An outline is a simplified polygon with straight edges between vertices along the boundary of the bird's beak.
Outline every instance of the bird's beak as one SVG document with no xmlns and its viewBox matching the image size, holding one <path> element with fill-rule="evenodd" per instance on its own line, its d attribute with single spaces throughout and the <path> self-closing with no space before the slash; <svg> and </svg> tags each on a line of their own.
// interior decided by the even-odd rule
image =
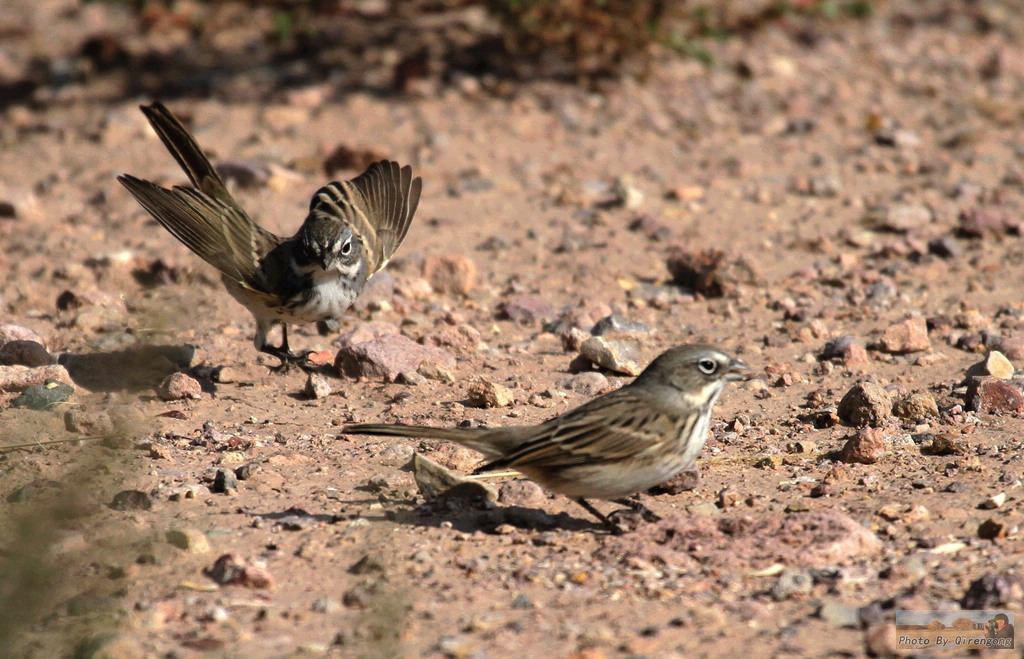
<svg viewBox="0 0 1024 659">
<path fill-rule="evenodd" d="M 750 380 L 753 376 L 753 372 L 748 366 L 738 359 L 733 359 L 730 363 L 725 375 L 726 379 L 731 381 L 742 380 Z"/>
<path fill-rule="evenodd" d="M 333 254 L 329 252 L 324 252 L 319 255 L 318 260 L 321 266 L 324 271 L 329 271 L 335 264 L 336 260 Z"/>
</svg>

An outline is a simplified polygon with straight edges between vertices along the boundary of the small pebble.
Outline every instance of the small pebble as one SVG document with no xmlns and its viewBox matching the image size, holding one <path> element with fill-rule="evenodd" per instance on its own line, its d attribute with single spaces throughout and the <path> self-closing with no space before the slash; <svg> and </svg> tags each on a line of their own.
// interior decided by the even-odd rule
<svg viewBox="0 0 1024 659">
<path fill-rule="evenodd" d="M 885 352 L 899 354 L 927 351 L 931 349 L 931 344 L 928 334 L 926 320 L 922 317 L 914 317 L 893 325 L 886 329 L 880 341 L 880 346 Z"/>
<path fill-rule="evenodd" d="M 156 391 L 158 397 L 164 401 L 172 401 L 188 399 L 200 399 L 202 395 L 202 389 L 200 383 L 195 379 L 183 373 L 177 372 L 169 375 L 162 381 Z"/>
<path fill-rule="evenodd" d="M 481 379 L 472 383 L 466 393 L 470 404 L 477 407 L 492 408 L 506 407 L 515 402 L 515 396 L 512 390 L 496 383 Z"/>
</svg>

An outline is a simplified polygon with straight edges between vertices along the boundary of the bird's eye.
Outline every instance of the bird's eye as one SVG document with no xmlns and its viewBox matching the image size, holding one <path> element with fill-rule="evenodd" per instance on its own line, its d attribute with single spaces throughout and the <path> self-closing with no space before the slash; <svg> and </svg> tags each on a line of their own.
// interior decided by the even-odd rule
<svg viewBox="0 0 1024 659">
<path fill-rule="evenodd" d="M 352 245 L 351 241 L 346 241 L 341 248 L 341 254 L 346 256 L 350 253 L 352 249 Z"/>
<path fill-rule="evenodd" d="M 712 359 L 708 358 L 704 358 L 698 361 L 698 368 L 704 373 L 708 375 L 713 374 L 717 370 L 718 364 Z"/>
</svg>

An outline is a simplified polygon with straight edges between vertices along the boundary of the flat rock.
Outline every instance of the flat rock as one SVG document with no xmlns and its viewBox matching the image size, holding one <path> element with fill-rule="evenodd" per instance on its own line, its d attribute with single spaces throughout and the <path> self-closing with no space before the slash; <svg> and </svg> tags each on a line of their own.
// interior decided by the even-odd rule
<svg viewBox="0 0 1024 659">
<path fill-rule="evenodd" d="M 93 411 L 81 409 L 69 409 L 64 414 L 64 421 L 66 430 L 87 435 L 105 435 L 113 433 L 115 428 L 114 422 L 109 413 L 105 411 Z"/>
<path fill-rule="evenodd" d="M 348 347 L 373 340 L 383 336 L 400 334 L 400 330 L 398 326 L 384 321 L 368 321 L 360 323 L 350 330 L 341 334 L 334 340 L 334 344 L 341 347 Z"/>
<path fill-rule="evenodd" d="M 901 233 L 906 233 L 927 227 L 933 220 L 933 214 L 930 208 L 922 204 L 895 204 L 872 209 L 866 216 L 866 221 L 871 225 L 881 229 Z"/>
<path fill-rule="evenodd" d="M 484 345 L 479 330 L 465 323 L 452 326 L 445 327 L 438 331 L 427 335 L 421 340 L 422 344 L 435 347 L 449 349 L 460 355 L 469 355 L 481 349 Z"/>
<path fill-rule="evenodd" d="M 435 361 L 428 361 L 421 362 L 417 369 L 417 373 L 428 380 L 432 380 L 448 384 L 454 383 L 456 379 L 450 368 L 443 365 Z"/>
<path fill-rule="evenodd" d="M 955 433 L 943 433 L 935 436 L 927 452 L 933 455 L 966 455 L 970 449 L 970 444 L 965 436 Z"/>
<path fill-rule="evenodd" d="M 580 346 L 580 354 L 587 359 L 596 364 L 613 371 L 633 376 L 638 375 L 645 367 L 641 360 L 641 347 L 638 339 L 623 337 L 613 338 L 602 336 L 595 336 L 585 340 Z"/>
<path fill-rule="evenodd" d="M 208 553 L 211 548 L 206 534 L 194 528 L 187 527 L 173 528 L 166 533 L 166 541 L 188 553 L 199 554 Z"/>
<path fill-rule="evenodd" d="M 501 314 L 508 319 L 521 324 L 530 324 L 549 321 L 555 318 L 556 314 L 553 306 L 544 300 L 533 296 L 524 295 L 515 297 L 501 304 Z"/>
<path fill-rule="evenodd" d="M 153 503 L 153 499 L 148 493 L 137 490 L 123 490 L 114 495 L 110 506 L 113 510 L 124 511 L 140 511 L 151 510 Z"/>
<path fill-rule="evenodd" d="M 44 384 L 32 386 L 26 389 L 10 403 L 12 407 L 19 407 L 37 410 L 46 410 L 51 409 L 69 400 L 75 392 L 74 386 L 53 380 L 47 380 Z"/>
<path fill-rule="evenodd" d="M 421 345 L 401 334 L 390 334 L 350 346 L 344 346 L 338 351 L 335 361 L 336 368 L 343 374 L 349 377 L 363 377 L 393 382 L 402 372 L 415 372 L 423 362 L 431 361 L 450 369 L 455 366 L 455 357 L 447 351 L 437 347 Z"/>
<path fill-rule="evenodd" d="M 444 498 L 451 498 L 498 501 L 499 492 L 490 484 L 477 479 L 471 479 L 453 472 L 425 457 L 419 453 L 415 453 L 413 457 L 413 475 L 420 491 L 427 499 Z"/>
<path fill-rule="evenodd" d="M 46 343 L 42 336 L 36 332 L 22 326 L 10 323 L 0 323 L 0 347 L 4 346 L 11 341 L 30 341 L 38 343 L 45 347 Z"/>
<path fill-rule="evenodd" d="M 19 365 L 0 366 L 0 392 L 20 392 L 34 386 L 42 385 L 50 380 L 70 385 L 74 384 L 67 370 L 61 365 L 55 365 L 36 367 L 30 367 Z"/>
</svg>

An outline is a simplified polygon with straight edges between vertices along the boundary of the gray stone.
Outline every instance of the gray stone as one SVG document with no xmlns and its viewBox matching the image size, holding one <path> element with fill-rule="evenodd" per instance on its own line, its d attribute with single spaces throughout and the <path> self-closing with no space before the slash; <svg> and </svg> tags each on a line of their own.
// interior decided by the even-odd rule
<svg viewBox="0 0 1024 659">
<path fill-rule="evenodd" d="M 602 373 L 595 371 L 587 371 L 566 377 L 558 381 L 558 386 L 589 397 L 595 396 L 605 391 L 611 386 L 607 377 Z"/>
<path fill-rule="evenodd" d="M 822 604 L 816 615 L 821 619 L 835 627 L 839 627 L 856 628 L 860 627 L 860 622 L 859 607 L 839 603 L 830 601 Z"/>
<path fill-rule="evenodd" d="M 74 386 L 52 380 L 47 380 L 45 384 L 33 386 L 26 389 L 10 403 L 12 407 L 21 407 L 36 410 L 48 410 L 68 401 L 74 393 Z"/>
<path fill-rule="evenodd" d="M 627 318 L 619 314 L 612 314 L 597 321 L 589 332 L 594 336 L 600 336 L 610 334 L 647 334 L 651 331 L 650 327 L 639 321 L 635 321 Z"/>
<path fill-rule="evenodd" d="M 233 490 L 237 490 L 238 486 L 238 478 L 234 471 L 226 468 L 218 468 L 215 474 L 212 489 L 213 493 L 228 493 Z"/>
<path fill-rule="evenodd" d="M 643 365 L 640 354 L 641 350 L 640 342 L 636 339 L 628 338 L 609 338 L 601 336 L 594 336 L 584 341 L 580 347 L 580 354 L 592 362 L 613 371 L 635 376 L 643 370 Z"/>
<path fill-rule="evenodd" d="M 805 595 L 811 592 L 813 585 L 813 576 L 808 568 L 801 568 L 787 567 L 781 572 L 772 588 L 772 598 L 778 601 L 782 601 L 797 595 Z"/>
<path fill-rule="evenodd" d="M 136 510 L 151 510 L 153 503 L 152 498 L 148 493 L 137 490 L 125 490 L 118 493 L 114 496 L 110 507 L 115 510 L 123 511 Z"/>
</svg>

